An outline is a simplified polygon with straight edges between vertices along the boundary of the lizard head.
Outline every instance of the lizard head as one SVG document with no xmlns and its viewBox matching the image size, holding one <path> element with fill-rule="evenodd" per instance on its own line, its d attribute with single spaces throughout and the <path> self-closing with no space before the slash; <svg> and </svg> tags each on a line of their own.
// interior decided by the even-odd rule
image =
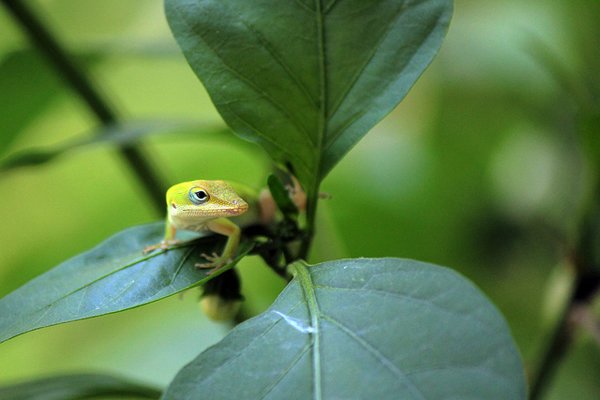
<svg viewBox="0 0 600 400">
<path fill-rule="evenodd" d="M 196 180 L 181 183 L 173 186 L 167 191 L 166 198 L 169 215 L 193 218 L 207 218 L 230 217 L 236 216 L 242 214 L 248 210 L 248 205 L 234 190 L 227 182 L 219 180 Z"/>
</svg>

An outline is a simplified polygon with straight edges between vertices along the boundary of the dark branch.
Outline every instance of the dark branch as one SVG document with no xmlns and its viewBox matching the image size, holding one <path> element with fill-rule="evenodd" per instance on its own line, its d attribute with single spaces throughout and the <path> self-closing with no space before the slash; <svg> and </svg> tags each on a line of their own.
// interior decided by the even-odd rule
<svg viewBox="0 0 600 400">
<path fill-rule="evenodd" d="M 555 327 L 549 342 L 538 362 L 530 381 L 530 400 L 540 400 L 548 387 L 557 368 L 571 346 L 577 325 L 574 321 L 576 313 L 583 307 L 587 307 L 593 300 L 600 290 L 600 267 L 595 248 L 600 234 L 600 191 L 595 197 L 588 213 L 584 216 L 579 241 L 570 258 L 569 263 L 575 274 L 573 287 L 563 311 Z"/>
<path fill-rule="evenodd" d="M 93 113 L 101 124 L 108 125 L 118 123 L 119 117 L 82 69 L 78 67 L 66 50 L 28 6 L 26 0 L 0 0 L 19 24 L 37 50 L 43 55 L 54 69 L 77 94 Z M 118 150 L 149 194 L 156 209 L 162 216 L 164 212 L 164 188 L 157 174 L 141 150 L 131 145 L 127 145 Z"/>
</svg>

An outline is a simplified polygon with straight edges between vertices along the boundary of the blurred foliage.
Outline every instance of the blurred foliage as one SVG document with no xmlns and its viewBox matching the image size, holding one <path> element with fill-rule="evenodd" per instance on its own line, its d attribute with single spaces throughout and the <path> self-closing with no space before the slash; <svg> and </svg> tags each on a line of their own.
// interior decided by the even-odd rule
<svg viewBox="0 0 600 400">
<path fill-rule="evenodd" d="M 324 182 L 322 190 L 332 197 L 322 201 L 314 261 L 343 256 L 403 256 L 454 267 L 483 288 L 507 318 L 526 363 L 535 359 L 561 306 L 561 288 L 568 284 L 568 274 L 562 272 L 563 244 L 573 241 L 597 171 L 582 151 L 577 134 L 580 124 L 587 124 L 590 142 L 597 144 L 600 89 L 600 2 L 593 0 L 542 2 L 456 0 L 453 20 L 441 52 L 402 104 L 357 145 Z M 0 176 L 0 211 L 2 247 L 0 254 L 0 297 L 5 295 L 36 275 L 129 226 L 159 219 L 132 177 L 109 148 L 102 147 L 68 154 L 45 166 L 22 169 Z M 142 119 L 161 117 L 199 120 L 210 125 L 222 123 L 206 93 L 178 52 L 165 22 L 161 3 L 136 0 L 101 2 L 69 0 L 36 1 L 51 28 L 74 49 L 101 49 L 106 52 L 91 72 L 124 115 Z M 0 383 L 52 373 L 99 369 L 164 384 L 199 351 L 220 338 L 227 329 L 207 321 L 198 310 L 196 292 L 123 313 L 31 333 L 2 345 L 0 356 Z M 164 135 L 150 138 L 144 144 L 170 183 L 196 178 L 236 180 L 263 187 L 270 168 L 266 156 L 218 139 L 195 140 L 188 136 L 173 141 Z M 31 147 L 60 145 L 96 128 L 86 109 L 68 91 L 62 90 L 39 108 L 21 123 L 6 151 L 11 154 Z M 581 334 L 560 368 L 547 398 L 597 399 L 600 394 L 599 364 L 600 350 L 589 335 Z M 240 266 L 246 312 L 253 315 L 268 307 L 284 283 L 255 259 Z M 4 10 L 0 8 L 0 63 L 27 44 Z M 583 114 L 580 99 L 573 93 L 582 93 L 590 108 Z M 378 240 L 365 240 L 365 232 L 378 231 Z M 157 57 L 152 42 L 165 51 Z M 38 75 L 47 69 L 40 60 Z M 15 132 L 0 132 L 3 138 Z"/>
<path fill-rule="evenodd" d="M 161 391 L 153 387 L 148 388 L 132 382 L 106 375 L 96 374 L 76 374 L 35 380 L 0 388 L 0 397 L 5 400 L 41 399 L 48 400 L 72 400 L 88 398 L 98 398 L 141 399 L 155 399 L 161 396 Z"/>
</svg>

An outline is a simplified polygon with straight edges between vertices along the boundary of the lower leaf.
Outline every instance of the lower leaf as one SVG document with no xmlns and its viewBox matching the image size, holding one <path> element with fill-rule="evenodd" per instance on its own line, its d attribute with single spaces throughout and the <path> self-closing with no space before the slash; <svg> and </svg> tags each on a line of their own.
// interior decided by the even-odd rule
<svg viewBox="0 0 600 400">
<path fill-rule="evenodd" d="M 195 264 L 206 262 L 201 255 L 220 251 L 223 241 L 214 235 L 187 242 L 173 249 L 156 251 L 143 255 L 143 249 L 162 240 L 164 233 L 164 223 L 156 223 L 127 229 L 113 236 L 91 250 L 68 260 L 24 285 L 0 300 L 0 342 L 32 330 L 57 324 L 116 312 L 146 304 L 172 295 L 212 279 L 233 266 L 237 261 L 251 250 L 251 243 L 245 242 L 241 243 L 237 258 L 228 266 L 221 268 L 219 273 L 209 275 L 208 270 L 195 268 Z"/>
<path fill-rule="evenodd" d="M 296 276 L 268 311 L 236 327 L 222 341 L 206 351 L 181 370 L 164 394 L 164 400 L 205 398 L 216 399 L 278 399 L 282 398 L 315 399 L 351 398 L 356 399 L 526 399 L 526 385 L 521 360 L 505 321 L 497 310 L 477 288 L 452 270 L 416 261 L 389 258 L 385 259 L 352 259 L 327 262 L 313 266 L 297 263 L 292 266 Z"/>
</svg>

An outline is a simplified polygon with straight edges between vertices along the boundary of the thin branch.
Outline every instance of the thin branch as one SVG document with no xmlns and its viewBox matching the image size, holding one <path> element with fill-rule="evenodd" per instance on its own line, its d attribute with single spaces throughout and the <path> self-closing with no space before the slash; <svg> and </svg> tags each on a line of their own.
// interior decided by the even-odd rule
<svg viewBox="0 0 600 400">
<path fill-rule="evenodd" d="M 600 290 L 600 266 L 594 264 L 598 261 L 594 257 L 596 238 L 598 234 L 597 230 L 600 225 L 600 189 L 595 197 L 589 212 L 584 216 L 579 241 L 570 258 L 570 263 L 575 275 L 573 288 L 552 334 L 550 341 L 544 350 L 535 369 L 530 381 L 530 400 L 540 400 L 551 382 L 556 370 L 573 343 L 575 331 L 578 326 L 575 322 L 576 313 L 583 307 L 587 307 L 593 300 Z"/>
<path fill-rule="evenodd" d="M 572 324 L 569 324 L 573 296 L 571 295 L 568 302 L 561 314 L 549 342 L 544 351 L 530 379 L 530 400 L 540 400 L 549 385 L 560 362 L 564 357 L 572 342 L 573 336 Z"/>
<path fill-rule="evenodd" d="M 573 323 L 588 333 L 594 341 L 596 345 L 600 347 L 600 320 L 596 316 L 591 306 L 581 306 L 572 310 L 572 315 Z"/>
<path fill-rule="evenodd" d="M 102 125 L 111 125 L 120 122 L 117 114 L 83 70 L 77 66 L 66 50 L 30 8 L 25 0 L 0 0 L 18 23 L 36 49 L 46 58 L 49 63 L 88 107 Z M 119 151 L 148 193 L 157 211 L 162 215 L 164 211 L 164 188 L 157 173 L 141 150 L 131 145 L 121 147 Z"/>
</svg>

